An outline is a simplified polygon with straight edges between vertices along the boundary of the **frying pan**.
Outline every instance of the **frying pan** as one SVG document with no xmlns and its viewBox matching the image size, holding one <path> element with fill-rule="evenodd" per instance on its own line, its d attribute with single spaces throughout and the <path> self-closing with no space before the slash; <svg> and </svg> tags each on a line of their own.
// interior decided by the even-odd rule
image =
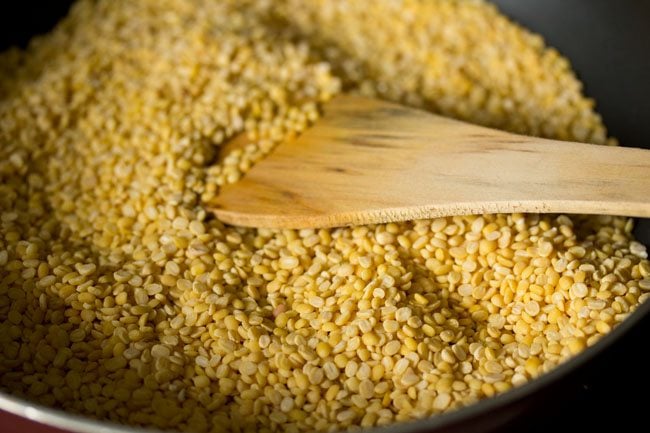
<svg viewBox="0 0 650 433">
<path fill-rule="evenodd" d="M 549 373 L 519 388 L 454 412 L 415 422 L 374 429 L 372 433 L 461 432 L 514 431 L 519 432 L 578 431 L 602 431 L 614 428 L 620 431 L 647 431 L 648 398 L 646 394 L 650 387 L 650 374 L 646 361 L 645 337 L 650 334 L 650 302 L 648 302 L 597 344 Z M 617 137 L 622 145 L 650 148 L 650 0 L 494 0 L 501 11 L 526 27 L 544 36 L 547 44 L 556 48 L 569 59 L 585 86 L 585 93 L 596 99 L 598 112 L 602 115 L 611 135 Z M 32 404 L 0 392 L 0 433 L 49 432 L 73 431 L 102 433 L 109 432 L 134 432 L 143 430 L 96 421 Z M 6 6 L 0 17 L 0 50 L 12 44 L 24 45 L 32 35 L 48 31 L 66 12 L 70 2 L 66 0 L 42 2 L 24 0 L 10 10 Z M 650 246 L 650 220 L 638 220 L 635 232 L 637 239 Z"/>
</svg>

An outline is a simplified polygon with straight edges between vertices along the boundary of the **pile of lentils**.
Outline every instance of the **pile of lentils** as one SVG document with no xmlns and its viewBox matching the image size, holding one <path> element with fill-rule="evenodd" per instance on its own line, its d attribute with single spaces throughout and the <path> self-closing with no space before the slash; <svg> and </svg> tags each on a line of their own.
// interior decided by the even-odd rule
<svg viewBox="0 0 650 433">
<path fill-rule="evenodd" d="M 5 392 L 66 411 L 126 424 L 196 432 L 276 432 L 329 431 L 389 424 L 447 412 L 524 384 L 598 341 L 650 296 L 650 265 L 645 248 L 631 236 L 633 221 L 624 217 L 520 214 L 481 215 L 321 230 L 249 229 L 224 225 L 204 208 L 224 184 L 236 181 L 279 142 L 299 134 L 317 119 L 322 104 L 340 92 L 366 94 L 512 132 L 614 145 L 565 59 L 536 36 L 515 25 L 484 1 L 357 0 L 80 0 L 50 34 L 34 38 L 26 50 L 11 49 L 0 56 L 0 388 Z M 231 138 L 247 130 L 248 142 L 232 149 L 226 145 Z"/>
</svg>

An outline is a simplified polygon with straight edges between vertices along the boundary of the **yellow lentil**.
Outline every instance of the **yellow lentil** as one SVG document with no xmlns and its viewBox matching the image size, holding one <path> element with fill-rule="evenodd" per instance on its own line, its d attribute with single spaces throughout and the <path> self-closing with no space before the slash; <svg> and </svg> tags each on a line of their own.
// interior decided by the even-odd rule
<svg viewBox="0 0 650 433">
<path fill-rule="evenodd" d="M 210 217 L 200 204 L 218 195 L 220 185 L 236 181 L 281 140 L 297 135 L 318 118 L 321 104 L 343 90 L 384 98 L 485 125 L 552 138 L 613 144 L 565 60 L 535 36 L 511 23 L 487 3 L 444 0 L 380 2 L 278 0 L 273 2 L 80 0 L 52 34 L 36 39 L 26 51 L 12 50 L 0 56 L 0 286 L 0 388 L 48 405 L 126 423 L 192 431 L 320 431 L 386 424 L 449 410 L 522 384 L 599 340 L 649 295 L 650 269 L 645 246 L 632 239 L 630 220 L 621 217 L 548 215 L 481 215 L 327 230 L 277 230 L 232 228 Z M 224 144 L 244 130 L 250 143 L 231 149 Z"/>
</svg>

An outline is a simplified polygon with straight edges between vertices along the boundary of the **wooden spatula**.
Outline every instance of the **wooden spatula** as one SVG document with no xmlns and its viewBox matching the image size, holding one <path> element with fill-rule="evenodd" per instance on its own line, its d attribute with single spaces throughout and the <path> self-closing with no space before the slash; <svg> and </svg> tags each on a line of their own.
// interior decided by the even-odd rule
<svg viewBox="0 0 650 433">
<path fill-rule="evenodd" d="M 441 117 L 426 112 L 379 100 L 353 96 L 340 96 L 325 105 L 323 117 L 297 139 L 280 144 L 271 155 L 256 165 L 237 183 L 223 187 L 215 202 L 208 204 L 222 221 L 235 225 L 277 228 L 313 228 L 410 220 L 452 215 L 509 212 L 610 214 L 643 217 L 650 217 L 650 150 L 564 142 L 512 134 Z"/>
</svg>

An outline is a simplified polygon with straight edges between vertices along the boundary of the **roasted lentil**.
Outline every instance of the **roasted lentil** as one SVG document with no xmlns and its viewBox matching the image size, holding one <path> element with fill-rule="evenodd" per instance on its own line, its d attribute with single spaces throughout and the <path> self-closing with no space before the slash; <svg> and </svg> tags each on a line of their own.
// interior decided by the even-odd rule
<svg viewBox="0 0 650 433">
<path fill-rule="evenodd" d="M 490 126 L 555 138 L 613 144 L 565 60 L 539 38 L 509 22 L 491 6 L 479 1 L 200 1 L 81 1 L 51 34 L 34 39 L 27 51 L 11 50 L 0 58 L 0 386 L 8 392 L 66 410 L 129 424 L 193 431 L 318 431 L 390 424 L 454 409 L 526 382 L 594 343 L 650 296 L 650 268 L 645 247 L 632 239 L 630 219 L 555 215 L 482 215 L 328 230 L 278 231 L 229 227 L 208 216 L 200 204 L 218 194 L 218 186 L 235 180 L 280 141 L 301 132 L 318 116 L 318 106 L 342 90 L 377 96 Z M 222 146 L 240 131 L 248 131 L 250 143 L 219 156 Z"/>
</svg>

